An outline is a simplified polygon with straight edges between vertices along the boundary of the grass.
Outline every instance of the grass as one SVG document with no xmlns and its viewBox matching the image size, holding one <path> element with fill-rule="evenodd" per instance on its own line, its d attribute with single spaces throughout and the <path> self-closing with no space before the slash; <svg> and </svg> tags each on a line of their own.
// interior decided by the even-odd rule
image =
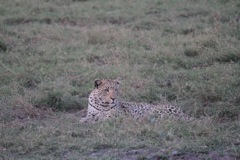
<svg viewBox="0 0 240 160">
<path fill-rule="evenodd" d="M 27 0 L 17 1 L 2 1 L 0 8 L 0 128 L 0 159 L 128 159 L 218 159 L 222 158 L 235 159 L 240 158 L 240 127 L 239 123 L 240 103 L 240 49 L 239 2 L 235 0 L 222 0 L 204 1 L 185 0 L 181 1 L 173 0 L 130 1 L 104 0 L 73 0 L 31 1 Z M 180 122 L 172 120 L 135 122 L 125 117 L 108 121 L 95 125 L 78 124 L 79 120 L 85 115 L 88 96 L 93 87 L 94 79 L 113 78 L 119 76 L 123 77 L 121 92 L 122 99 L 132 101 L 153 103 L 166 102 L 180 106 L 185 112 L 199 120 L 192 123 Z"/>
</svg>

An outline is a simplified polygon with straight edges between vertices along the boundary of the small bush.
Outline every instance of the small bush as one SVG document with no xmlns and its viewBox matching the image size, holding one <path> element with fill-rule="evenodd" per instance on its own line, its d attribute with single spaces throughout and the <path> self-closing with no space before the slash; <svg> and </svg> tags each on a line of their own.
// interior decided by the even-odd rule
<svg viewBox="0 0 240 160">
<path fill-rule="evenodd" d="M 3 52 L 7 51 L 7 45 L 5 44 L 6 43 L 0 40 L 0 51 L 4 51 Z"/>
<path fill-rule="evenodd" d="M 194 33 L 194 29 L 192 28 L 188 28 L 186 29 L 182 29 L 181 33 L 185 35 L 192 33 Z"/>
<path fill-rule="evenodd" d="M 198 51 L 194 49 L 186 49 L 184 52 L 184 54 L 188 57 L 197 57 L 199 55 L 199 51 Z"/>
<path fill-rule="evenodd" d="M 88 37 L 87 43 L 91 45 L 99 45 L 107 43 L 114 39 L 114 37 L 111 32 L 113 32 L 108 28 L 94 28 L 94 29 L 87 33 L 87 37 Z"/>
<path fill-rule="evenodd" d="M 216 41 L 212 40 L 208 40 L 206 41 L 205 41 L 202 43 L 203 47 L 215 49 L 217 48 L 218 44 Z"/>
<path fill-rule="evenodd" d="M 52 92 L 48 93 L 48 95 L 46 101 L 47 106 L 49 106 L 53 108 L 60 109 L 58 110 L 62 110 L 64 109 L 63 105 L 63 101 L 62 96 L 63 98 L 63 93 L 61 92 Z"/>
<path fill-rule="evenodd" d="M 22 80 L 21 84 L 23 87 L 32 89 L 33 88 L 37 87 L 37 85 L 42 81 L 38 78 L 34 77 L 26 77 Z"/>
<path fill-rule="evenodd" d="M 228 54 L 224 54 L 219 56 L 215 58 L 215 61 L 220 62 L 226 62 L 224 63 L 233 62 L 239 62 L 240 60 L 240 53 L 230 53 Z"/>
<path fill-rule="evenodd" d="M 44 106 L 52 109 L 58 111 L 67 111 L 78 110 L 82 110 L 84 107 L 83 103 L 79 102 L 83 99 L 79 99 L 79 97 L 77 96 L 65 94 L 64 92 L 56 91 L 51 91 L 46 95 L 41 98 L 42 99 L 37 99 L 33 100 L 33 104 L 36 106 L 40 107 Z"/>
<path fill-rule="evenodd" d="M 231 121 L 237 120 L 239 118 L 239 114 L 238 112 L 233 110 L 225 109 L 226 110 L 222 110 L 218 113 L 217 118 L 218 120 L 222 122 Z"/>
</svg>

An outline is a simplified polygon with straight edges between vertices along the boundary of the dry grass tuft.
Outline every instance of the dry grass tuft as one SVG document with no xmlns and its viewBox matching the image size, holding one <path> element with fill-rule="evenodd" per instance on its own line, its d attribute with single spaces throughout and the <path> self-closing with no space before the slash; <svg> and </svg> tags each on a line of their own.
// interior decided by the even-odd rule
<svg viewBox="0 0 240 160">
<path fill-rule="evenodd" d="M 40 108 L 38 108 L 34 106 L 30 103 L 23 99 L 23 97 L 18 97 L 16 101 L 16 108 L 14 110 L 13 116 L 16 118 L 22 119 L 37 118 L 43 118 L 47 116 L 47 115 L 51 115 L 52 111 L 52 110 L 47 108 L 43 106 Z"/>
</svg>

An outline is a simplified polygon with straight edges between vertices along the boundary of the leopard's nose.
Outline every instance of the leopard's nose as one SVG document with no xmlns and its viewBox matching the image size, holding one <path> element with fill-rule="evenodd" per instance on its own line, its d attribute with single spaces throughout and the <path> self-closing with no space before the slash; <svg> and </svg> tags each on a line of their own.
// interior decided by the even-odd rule
<svg viewBox="0 0 240 160">
<path fill-rule="evenodd" d="M 112 101 L 115 101 L 116 98 L 115 97 L 111 97 Z"/>
</svg>

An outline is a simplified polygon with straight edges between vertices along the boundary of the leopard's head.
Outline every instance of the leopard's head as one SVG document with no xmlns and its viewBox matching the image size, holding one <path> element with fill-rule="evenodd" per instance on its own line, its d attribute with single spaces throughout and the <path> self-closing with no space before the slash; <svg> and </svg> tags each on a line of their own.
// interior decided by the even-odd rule
<svg viewBox="0 0 240 160">
<path fill-rule="evenodd" d="M 95 80 L 94 85 L 94 89 L 91 93 L 89 97 L 89 105 L 90 105 L 99 110 L 108 110 L 118 105 L 118 97 L 120 85 L 121 78 L 119 77 L 115 79 L 107 79 Z"/>
</svg>

